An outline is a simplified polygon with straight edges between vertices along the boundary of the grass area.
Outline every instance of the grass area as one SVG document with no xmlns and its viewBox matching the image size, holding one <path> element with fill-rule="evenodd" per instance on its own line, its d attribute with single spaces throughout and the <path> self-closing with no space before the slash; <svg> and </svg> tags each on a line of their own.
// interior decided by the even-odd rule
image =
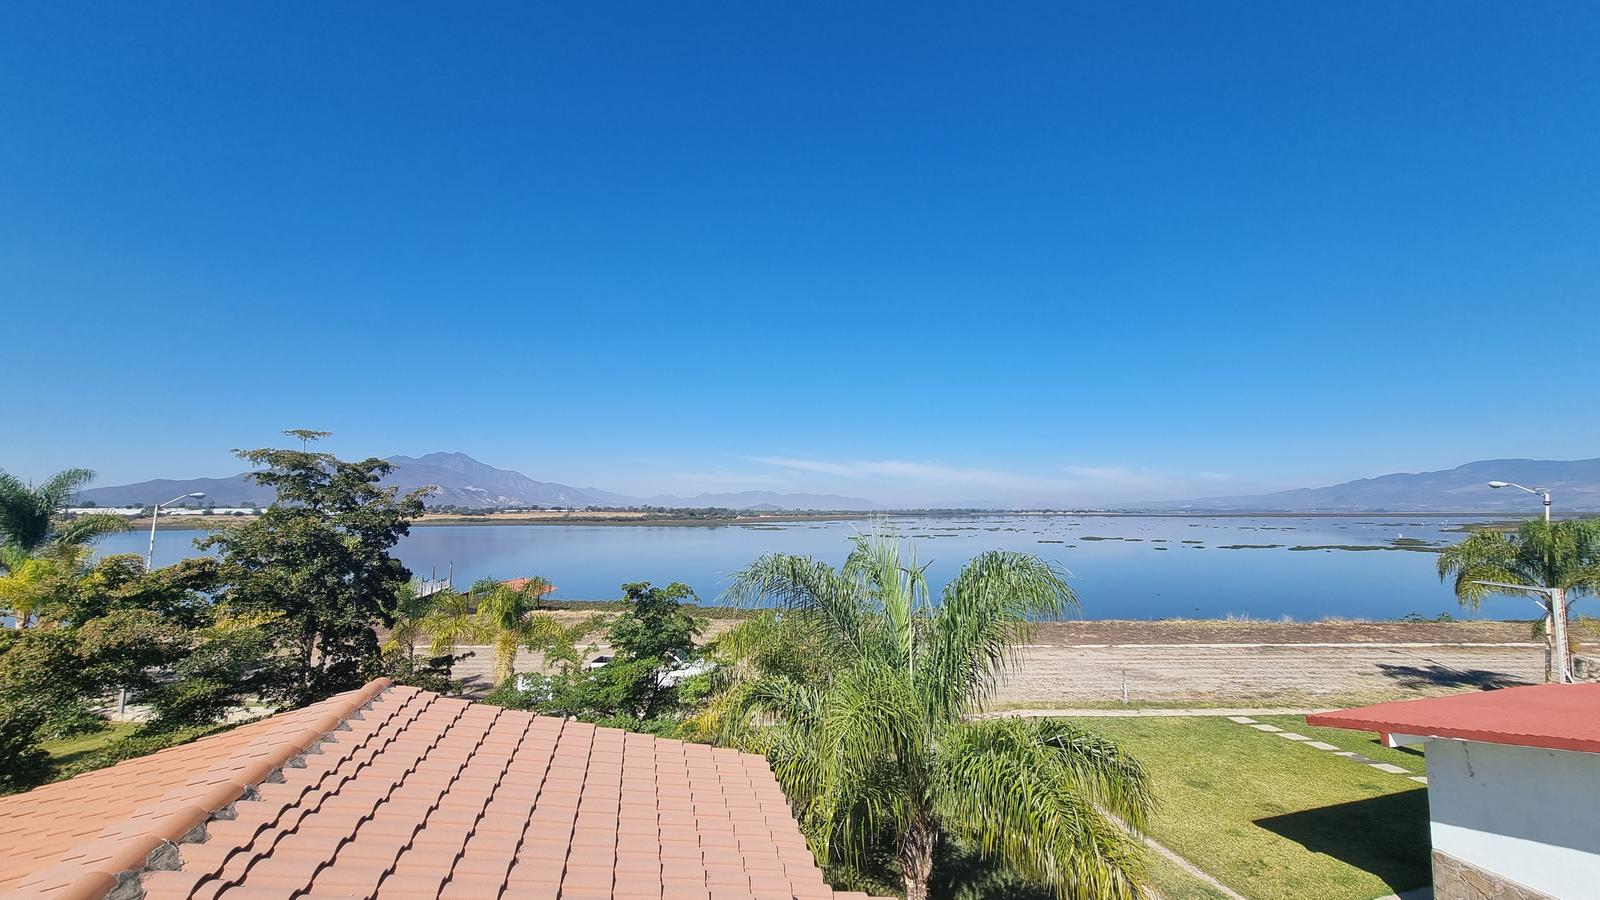
<svg viewBox="0 0 1600 900">
<path fill-rule="evenodd" d="M 1355 752 L 1372 760 L 1402 766 L 1417 775 L 1426 775 L 1425 754 L 1418 747 L 1389 748 L 1380 743 L 1375 733 L 1311 726 L 1306 723 L 1304 716 L 1254 716 L 1258 722 L 1274 725 L 1285 730 L 1305 735 L 1313 739 L 1335 745 L 1341 750 Z"/>
<path fill-rule="evenodd" d="M 1183 870 L 1177 864 L 1158 854 L 1151 852 L 1150 857 L 1149 885 L 1157 896 L 1165 900 L 1228 900 L 1227 895 Z"/>
<path fill-rule="evenodd" d="M 1118 741 L 1141 758 L 1152 773 L 1160 802 L 1150 835 L 1246 897 L 1268 900 L 1313 897 L 1329 900 L 1365 900 L 1427 884 L 1430 878 L 1426 790 L 1401 776 L 1389 774 L 1215 717 L 1081 718 L 1077 724 Z"/>
<path fill-rule="evenodd" d="M 136 730 L 139 725 L 131 722 L 113 722 L 107 724 L 99 731 L 42 743 L 42 748 L 49 753 L 59 767 L 66 769 L 83 760 Z"/>
</svg>

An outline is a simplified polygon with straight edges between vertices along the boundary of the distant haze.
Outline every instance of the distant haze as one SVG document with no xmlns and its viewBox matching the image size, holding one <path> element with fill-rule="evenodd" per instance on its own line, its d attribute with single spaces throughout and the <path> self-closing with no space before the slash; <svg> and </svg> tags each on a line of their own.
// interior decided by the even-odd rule
<svg viewBox="0 0 1600 900">
<path fill-rule="evenodd" d="M 1187 500 L 1154 500 L 1113 505 L 1107 508 L 1156 511 L 1367 512 L 1374 511 L 1535 513 L 1539 508 L 1538 498 L 1511 488 L 1495 490 L 1486 486 L 1493 479 L 1552 489 L 1557 512 L 1600 510 L 1600 459 L 1566 461 L 1505 459 L 1472 462 L 1446 471 L 1390 474 L 1323 487 L 1297 489 L 1265 494 L 1211 497 Z M 757 490 L 639 497 L 604 490 L 535 480 L 519 472 L 493 467 L 460 452 L 435 452 L 418 457 L 394 456 L 387 458 L 396 468 L 385 481 L 407 492 L 431 484 L 438 488 L 425 502 L 430 506 L 455 506 L 479 508 L 655 506 L 673 508 L 717 507 L 735 509 L 868 511 L 887 507 L 870 499 L 832 494 Z M 205 502 L 219 506 L 261 505 L 272 501 L 272 491 L 255 483 L 246 473 L 223 478 L 159 479 L 125 485 L 87 488 L 79 500 L 105 506 L 152 504 L 195 491 L 205 491 Z M 968 508 L 994 508 L 1003 505 L 975 501 L 940 505 Z"/>
<path fill-rule="evenodd" d="M 1471 462 L 1452 469 L 1419 473 L 1396 473 L 1316 488 L 1304 488 L 1264 494 L 1139 503 L 1131 506 L 1156 510 L 1233 511 L 1351 511 L 1486 511 L 1532 513 L 1541 510 L 1541 499 L 1515 488 L 1489 489 L 1489 481 L 1515 482 L 1531 488 L 1546 488 L 1553 492 L 1553 510 L 1561 512 L 1600 510 L 1600 459 L 1564 461 L 1550 460 L 1502 459 Z"/>
</svg>

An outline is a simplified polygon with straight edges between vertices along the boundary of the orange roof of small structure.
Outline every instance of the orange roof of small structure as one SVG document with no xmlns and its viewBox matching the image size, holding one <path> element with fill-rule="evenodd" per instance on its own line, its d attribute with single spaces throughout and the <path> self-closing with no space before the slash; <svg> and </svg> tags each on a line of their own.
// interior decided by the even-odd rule
<svg viewBox="0 0 1600 900">
<path fill-rule="evenodd" d="M 293 895 L 390 898 L 493 897 L 800 900 L 867 897 L 828 888 L 763 757 L 452 699 L 381 680 L 309 707 L 0 800 L 0 892 L 9 897 L 281 898 Z"/>
<path fill-rule="evenodd" d="M 1456 739 L 1517 746 L 1600 753 L 1600 683 L 1535 685 L 1382 704 L 1308 716 L 1308 724 L 1382 733 Z"/>
<path fill-rule="evenodd" d="M 522 591 L 526 585 L 535 579 L 525 577 L 520 577 L 505 580 L 502 585 L 513 591 Z M 552 593 L 557 589 L 555 585 L 547 584 L 537 592 L 542 596 Z"/>
</svg>

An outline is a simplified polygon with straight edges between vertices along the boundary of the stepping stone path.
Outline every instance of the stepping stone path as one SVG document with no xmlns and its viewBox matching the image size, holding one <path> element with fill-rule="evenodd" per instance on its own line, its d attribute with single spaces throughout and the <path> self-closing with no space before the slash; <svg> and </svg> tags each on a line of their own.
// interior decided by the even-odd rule
<svg viewBox="0 0 1600 900">
<path fill-rule="evenodd" d="M 1352 762 L 1366 765 L 1383 772 L 1407 776 L 1409 779 L 1425 785 L 1427 781 L 1426 777 L 1413 775 L 1403 767 L 1374 760 L 1353 751 L 1343 751 L 1338 749 L 1336 745 L 1321 741 L 1313 740 L 1307 736 L 1287 731 L 1272 725 L 1259 722 L 1247 716 L 1226 716 L 1229 721 L 1266 733 L 1272 733 L 1279 737 L 1308 746 L 1320 751 L 1331 752 L 1336 756 L 1344 757 Z"/>
</svg>

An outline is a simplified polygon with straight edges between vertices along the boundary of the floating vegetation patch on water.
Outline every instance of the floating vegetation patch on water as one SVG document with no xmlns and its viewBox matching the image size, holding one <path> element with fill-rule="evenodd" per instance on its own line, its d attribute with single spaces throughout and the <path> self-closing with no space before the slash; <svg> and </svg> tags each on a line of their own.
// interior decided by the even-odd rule
<svg viewBox="0 0 1600 900">
<path fill-rule="evenodd" d="M 741 527 L 751 530 L 781 531 L 789 529 L 782 526 L 770 525 L 745 525 Z"/>
<path fill-rule="evenodd" d="M 1191 539 L 1182 540 L 1181 543 L 1194 545 L 1203 543 L 1203 541 Z"/>
<path fill-rule="evenodd" d="M 1219 545 L 1217 549 L 1228 549 L 1232 550 L 1243 549 L 1275 549 L 1285 546 L 1281 544 L 1230 544 L 1228 545 Z"/>
<path fill-rule="evenodd" d="M 1120 537 L 1111 537 L 1090 535 L 1080 536 L 1080 540 L 1090 541 L 1124 540 Z"/>
<path fill-rule="evenodd" d="M 1040 539 L 1035 541 L 1036 543 L 1045 544 L 1062 544 L 1066 543 L 1062 540 L 1044 539 Z"/>
<path fill-rule="evenodd" d="M 1169 539 L 1151 539 L 1151 543 L 1165 543 L 1169 542 Z"/>
<path fill-rule="evenodd" d="M 1425 547 L 1436 546 L 1437 542 L 1431 542 L 1424 539 L 1417 538 L 1397 537 L 1389 542 L 1392 546 L 1400 548 L 1421 548 Z"/>
<path fill-rule="evenodd" d="M 1439 553 L 1440 547 L 1418 539 L 1396 539 L 1387 545 L 1362 545 L 1340 544 L 1314 545 L 1299 545 L 1288 548 L 1293 551 L 1312 551 L 1316 550 L 1327 551 L 1405 551 Z"/>
<path fill-rule="evenodd" d="M 1162 546 L 1157 546 L 1152 548 L 1153 550 L 1160 551 L 1166 551 L 1170 548 Z"/>
</svg>

